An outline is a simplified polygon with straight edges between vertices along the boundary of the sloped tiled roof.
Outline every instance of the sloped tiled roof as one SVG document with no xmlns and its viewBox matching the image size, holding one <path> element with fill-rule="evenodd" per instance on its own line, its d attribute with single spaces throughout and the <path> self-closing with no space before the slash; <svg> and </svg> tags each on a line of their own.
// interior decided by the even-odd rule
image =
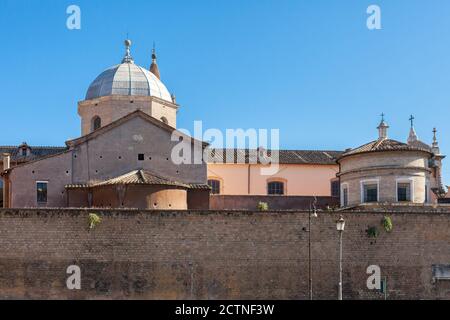
<svg viewBox="0 0 450 320">
<path fill-rule="evenodd" d="M 29 149 L 29 153 L 26 157 L 21 154 L 21 146 L 0 146 L 0 157 L 3 153 L 7 153 L 11 155 L 11 160 L 14 162 L 26 162 L 35 160 L 52 155 L 60 153 L 68 149 L 65 147 L 43 146 L 27 146 Z"/>
<path fill-rule="evenodd" d="M 410 145 L 396 140 L 390 139 L 377 139 L 379 140 L 372 141 L 359 147 L 350 150 L 343 153 L 341 157 L 362 153 L 372 152 L 389 151 L 420 151 L 431 152 L 429 146 L 423 143 L 417 144 L 412 144 Z"/>
<path fill-rule="evenodd" d="M 278 150 L 278 163 L 283 164 L 322 164 L 327 165 L 332 164 L 336 164 L 336 159 L 343 153 L 340 151 L 331 151 L 309 150 Z M 207 156 L 207 163 L 261 163 L 260 159 L 266 154 L 267 157 L 276 156 L 274 152 L 270 150 L 265 150 L 258 153 L 258 149 L 209 149 Z"/>
<path fill-rule="evenodd" d="M 209 189 L 209 186 L 205 184 L 188 184 L 164 178 L 146 170 L 133 170 L 133 171 L 117 177 L 104 181 L 88 184 L 74 184 L 66 185 L 66 189 L 83 188 L 98 187 L 102 186 L 119 185 L 160 185 L 173 186 L 190 189 Z"/>
</svg>

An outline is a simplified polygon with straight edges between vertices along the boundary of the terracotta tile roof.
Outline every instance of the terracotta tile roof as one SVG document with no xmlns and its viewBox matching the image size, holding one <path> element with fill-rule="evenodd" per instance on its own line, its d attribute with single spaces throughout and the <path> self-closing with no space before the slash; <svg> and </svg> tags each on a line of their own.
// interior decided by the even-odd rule
<svg viewBox="0 0 450 320">
<path fill-rule="evenodd" d="M 65 186 L 66 189 L 87 188 L 115 185 L 159 185 L 174 186 L 189 189 L 209 189 L 209 186 L 205 184 L 188 184 L 164 178 L 146 170 L 135 170 L 120 176 L 104 181 L 87 184 L 70 184 Z"/>
<path fill-rule="evenodd" d="M 340 151 L 331 151 L 309 150 L 278 150 L 279 164 L 323 164 L 327 165 L 332 164 L 336 164 L 336 159 L 343 153 Z M 260 158 L 261 160 L 265 153 L 268 157 L 272 156 L 273 151 L 269 150 L 260 149 L 259 158 L 258 155 L 258 149 L 209 149 L 207 155 L 207 163 L 261 163 Z"/>
<path fill-rule="evenodd" d="M 26 162 L 35 160 L 52 155 L 58 154 L 68 149 L 66 147 L 44 146 L 30 146 L 26 145 L 27 148 L 29 148 L 29 154 L 24 157 L 21 153 L 21 148 L 23 145 L 18 146 L 0 146 L 0 156 L 3 157 L 2 154 L 5 153 L 10 153 L 12 162 Z"/>
<path fill-rule="evenodd" d="M 411 144 L 411 145 L 394 140 L 390 139 L 377 139 L 379 140 L 372 141 L 368 143 L 354 149 L 350 149 L 350 150 L 343 153 L 341 157 L 362 153 L 372 152 L 389 151 L 419 151 L 432 152 L 429 146 L 421 142 L 419 143 Z"/>
</svg>

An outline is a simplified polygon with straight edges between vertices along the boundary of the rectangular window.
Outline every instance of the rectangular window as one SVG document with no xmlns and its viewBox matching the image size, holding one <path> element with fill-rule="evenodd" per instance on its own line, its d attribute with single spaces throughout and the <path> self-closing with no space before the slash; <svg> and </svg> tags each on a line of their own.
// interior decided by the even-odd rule
<svg viewBox="0 0 450 320">
<path fill-rule="evenodd" d="M 272 182 L 268 183 L 268 194 L 271 195 L 283 195 L 284 193 L 284 183 L 282 182 Z"/>
<path fill-rule="evenodd" d="M 432 277 L 434 281 L 439 280 L 450 280 L 450 265 L 444 265 L 438 264 L 440 265 L 432 265 Z"/>
<path fill-rule="evenodd" d="M 47 201 L 47 187 L 48 183 L 46 182 L 38 182 L 36 183 L 37 193 L 37 202 L 40 203 L 46 203 Z"/>
<path fill-rule="evenodd" d="M 211 188 L 211 194 L 220 194 L 220 181 L 218 180 L 208 180 L 208 184 Z"/>
<path fill-rule="evenodd" d="M 339 181 L 332 181 L 331 184 L 331 196 L 334 197 L 339 197 L 340 194 L 339 189 L 340 185 Z"/>
<path fill-rule="evenodd" d="M 344 187 L 342 191 L 343 195 L 342 193 L 342 202 L 343 200 L 342 206 L 346 207 L 347 205 L 348 207 L 348 188 L 346 187 Z"/>
<path fill-rule="evenodd" d="M 408 183 L 398 183 L 397 186 L 397 198 L 399 202 L 406 202 L 411 201 L 411 185 L 408 181 Z"/>
<path fill-rule="evenodd" d="M 428 203 L 428 186 L 426 183 L 425 188 L 425 203 Z"/>
<path fill-rule="evenodd" d="M 144 161 L 145 157 L 144 154 L 138 154 L 138 161 Z"/>
<path fill-rule="evenodd" d="M 376 184 L 365 184 L 363 187 L 364 198 L 364 202 L 366 203 L 373 202 L 377 202 L 378 200 L 378 185 Z"/>
</svg>

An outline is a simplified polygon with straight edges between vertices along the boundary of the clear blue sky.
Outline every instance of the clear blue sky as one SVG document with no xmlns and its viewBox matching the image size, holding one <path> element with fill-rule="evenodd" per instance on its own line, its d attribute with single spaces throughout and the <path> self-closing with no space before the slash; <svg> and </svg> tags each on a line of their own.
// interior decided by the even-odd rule
<svg viewBox="0 0 450 320">
<path fill-rule="evenodd" d="M 398 0 L 394 1 L 364 0 L 297 0 L 147 1 L 46 1 L 0 0 L 1 77 L 0 82 L 2 124 L 1 145 L 18 144 L 24 141 L 34 145 L 63 145 L 65 140 L 79 136 L 80 128 L 76 102 L 82 100 L 91 81 L 104 69 L 120 62 L 123 55 L 123 41 L 128 31 L 133 43 L 132 52 L 137 64 L 149 66 L 152 43 L 156 42 L 163 81 L 182 106 L 179 113 L 179 126 L 190 129 L 194 120 L 203 120 L 205 128 L 280 128 L 281 147 L 296 149 L 343 149 L 357 146 L 376 138 L 380 112 L 384 112 L 391 127 L 390 137 L 404 141 L 408 135 L 410 113 L 416 116 L 416 130 L 422 141 L 431 142 L 433 125 L 438 128 L 442 151 L 450 154 L 450 0 Z M 366 27 L 366 10 L 369 4 L 378 4 L 382 11 L 382 31 L 369 31 Z M 82 30 L 69 31 L 66 27 L 66 9 L 71 3 L 80 6 L 82 15 Z M 445 182 L 450 183 L 450 158 L 445 165 Z"/>
</svg>

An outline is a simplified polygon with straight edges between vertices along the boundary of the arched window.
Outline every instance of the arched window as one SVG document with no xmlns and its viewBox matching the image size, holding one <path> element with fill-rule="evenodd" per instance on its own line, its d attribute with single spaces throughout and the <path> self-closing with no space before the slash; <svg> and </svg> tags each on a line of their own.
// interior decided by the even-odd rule
<svg viewBox="0 0 450 320">
<path fill-rule="evenodd" d="M 208 182 L 208 184 L 211 188 L 211 194 L 220 194 L 220 186 L 221 188 L 220 180 L 214 179 L 209 179 Z"/>
<path fill-rule="evenodd" d="M 166 124 L 168 124 L 168 121 L 166 117 L 161 117 L 161 121 Z"/>
<path fill-rule="evenodd" d="M 100 128 L 101 126 L 101 118 L 98 116 L 96 116 L 92 118 L 92 131 L 94 131 Z"/>
<path fill-rule="evenodd" d="M 272 181 L 267 184 L 267 189 L 268 195 L 284 195 L 284 182 L 278 181 Z"/>
</svg>

